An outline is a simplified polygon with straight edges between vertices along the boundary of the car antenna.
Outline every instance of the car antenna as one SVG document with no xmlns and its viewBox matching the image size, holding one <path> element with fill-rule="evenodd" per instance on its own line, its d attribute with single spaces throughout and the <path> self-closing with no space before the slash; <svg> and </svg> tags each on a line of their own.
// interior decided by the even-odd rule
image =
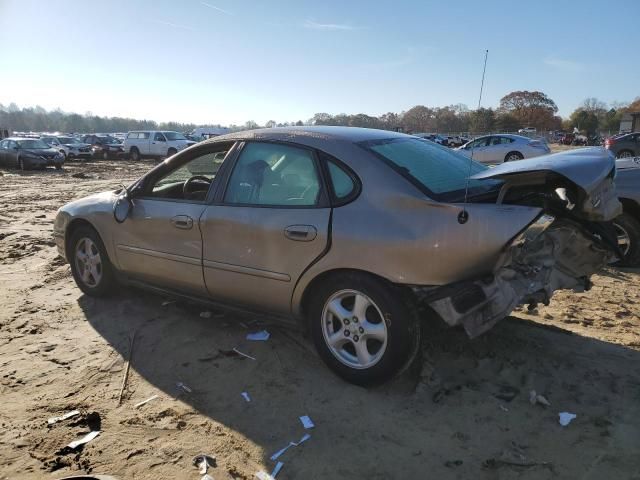
<svg viewBox="0 0 640 480">
<path fill-rule="evenodd" d="M 468 193 L 470 178 L 473 162 L 473 157 L 475 146 L 475 140 L 473 140 L 469 162 L 469 167 L 468 174 L 466 179 L 465 192 L 464 200 L 463 209 L 458 215 L 458 221 L 461 225 L 468 221 L 469 215 L 466 208 L 468 199 Z M 485 53 L 484 63 L 479 96 L 477 111 L 480 109 L 483 91 L 486 69 L 488 54 L 488 48 Z"/>
</svg>

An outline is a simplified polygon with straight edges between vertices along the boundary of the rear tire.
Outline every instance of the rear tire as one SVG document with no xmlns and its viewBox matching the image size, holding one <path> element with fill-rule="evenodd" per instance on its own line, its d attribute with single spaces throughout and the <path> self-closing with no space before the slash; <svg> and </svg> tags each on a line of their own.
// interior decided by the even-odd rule
<svg viewBox="0 0 640 480">
<path fill-rule="evenodd" d="M 623 213 L 613 221 L 618 237 L 619 246 L 625 256 L 619 261 L 615 263 L 616 266 L 631 267 L 635 267 L 640 266 L 640 221 L 628 213 Z"/>
<path fill-rule="evenodd" d="M 140 159 L 140 154 L 139 150 L 135 147 L 134 147 L 130 149 L 130 151 L 129 155 L 131 160 L 135 161 L 139 161 Z"/>
<path fill-rule="evenodd" d="M 387 382 L 406 369 L 414 360 L 421 344 L 421 327 L 412 299 L 406 298 L 401 290 L 393 285 L 370 275 L 357 273 L 344 273 L 332 276 L 315 287 L 309 303 L 308 314 L 311 334 L 319 355 L 334 373 L 351 383 L 363 386 L 371 386 Z"/>
<path fill-rule="evenodd" d="M 116 287 L 117 283 L 113 267 L 109 259 L 103 243 L 99 235 L 92 227 L 82 226 L 74 230 L 67 243 L 67 257 L 70 264 L 72 273 L 77 285 L 85 294 L 96 297 L 103 297 L 112 294 Z"/>
<path fill-rule="evenodd" d="M 167 153 L 167 157 L 170 157 L 176 154 L 177 152 L 178 151 L 174 148 L 169 148 Z"/>
<path fill-rule="evenodd" d="M 522 160 L 524 157 L 521 153 L 516 151 L 513 151 L 508 153 L 505 157 L 504 162 Z"/>
</svg>

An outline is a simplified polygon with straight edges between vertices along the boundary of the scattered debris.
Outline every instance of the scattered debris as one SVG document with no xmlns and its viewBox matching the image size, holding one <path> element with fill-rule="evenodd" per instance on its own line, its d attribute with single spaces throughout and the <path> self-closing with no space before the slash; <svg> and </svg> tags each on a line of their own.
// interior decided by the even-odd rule
<svg viewBox="0 0 640 480">
<path fill-rule="evenodd" d="M 91 178 L 89 175 L 84 172 L 79 172 L 71 175 L 72 177 L 82 179 L 86 179 Z"/>
<path fill-rule="evenodd" d="M 462 460 L 447 460 L 449 461 L 445 461 L 444 465 L 448 468 L 452 468 L 460 466 L 464 463 L 463 462 Z"/>
<path fill-rule="evenodd" d="M 264 471 L 260 471 L 255 474 L 255 477 L 259 479 L 260 480 L 274 480 L 284 465 L 284 463 L 282 462 L 277 462 L 273 470 L 270 474 Z"/>
<path fill-rule="evenodd" d="M 550 462 L 536 462 L 512 460 L 501 459 L 493 458 L 489 458 L 482 462 L 482 468 L 489 469 L 495 469 L 504 466 L 531 467 L 539 466 L 552 467 L 553 464 Z"/>
<path fill-rule="evenodd" d="M 234 348 L 231 350 L 237 353 L 237 354 L 255 361 L 257 359 L 253 357 L 240 351 L 236 348 Z"/>
<path fill-rule="evenodd" d="M 509 412 L 509 409 L 501 404 L 498 405 L 498 406 L 501 410 L 505 412 Z"/>
<path fill-rule="evenodd" d="M 119 394 L 118 401 L 118 406 L 120 406 L 122 402 L 122 399 L 124 391 L 125 390 L 129 372 L 135 339 L 138 330 L 135 330 L 131 338 L 130 342 L 130 346 L 126 363 L 126 366 L 121 387 Z"/>
<path fill-rule="evenodd" d="M 73 410 L 61 416 L 49 418 L 47 421 L 47 425 L 51 425 L 61 421 L 71 418 L 80 414 L 80 410 Z"/>
<path fill-rule="evenodd" d="M 134 405 L 134 408 L 138 408 L 143 405 L 159 397 L 158 396 L 157 394 L 152 396 L 147 399 L 140 402 Z"/>
<path fill-rule="evenodd" d="M 532 405 L 539 404 L 546 406 L 551 406 L 550 402 L 543 395 L 537 394 L 536 390 L 530 390 L 529 400 Z"/>
<path fill-rule="evenodd" d="M 291 442 L 285 447 L 273 454 L 270 458 L 273 462 L 274 461 L 287 451 L 290 447 L 296 447 L 300 445 L 306 441 L 310 438 L 311 438 L 311 435 L 307 433 L 297 442 Z"/>
<path fill-rule="evenodd" d="M 176 303 L 176 300 L 167 300 L 163 302 L 162 302 L 161 306 L 164 307 L 165 307 L 172 304 Z"/>
<path fill-rule="evenodd" d="M 74 450 L 80 446 L 85 444 L 89 442 L 98 436 L 101 432 L 99 431 L 91 431 L 91 432 L 87 434 L 83 437 L 80 439 L 71 442 L 65 447 L 72 450 Z"/>
<path fill-rule="evenodd" d="M 559 421 L 560 425 L 564 426 L 568 426 L 571 421 L 577 417 L 577 415 L 569 412 L 560 412 L 559 415 Z"/>
<path fill-rule="evenodd" d="M 261 331 L 247 334 L 246 339 L 250 341 L 266 341 L 270 338 L 270 334 L 267 330 L 263 330 Z"/>
<path fill-rule="evenodd" d="M 243 398 L 244 398 L 246 402 L 251 402 L 251 399 L 248 393 L 249 392 L 242 392 L 241 394 Z"/>
<path fill-rule="evenodd" d="M 192 461 L 193 465 L 199 468 L 199 473 L 202 475 L 206 475 L 209 467 L 215 468 L 217 466 L 215 457 L 210 455 L 202 454 L 198 454 L 200 455 L 195 456 Z"/>
<path fill-rule="evenodd" d="M 177 382 L 175 386 L 186 393 L 192 393 L 192 389 L 182 382 Z"/>
<path fill-rule="evenodd" d="M 305 429 L 311 429 L 315 427 L 314 423 L 313 422 L 310 418 L 310 417 L 306 415 L 299 417 L 299 418 Z"/>
<path fill-rule="evenodd" d="M 211 318 L 212 314 L 212 312 L 208 311 L 204 311 L 200 313 L 200 317 L 204 319 L 208 319 Z"/>
</svg>

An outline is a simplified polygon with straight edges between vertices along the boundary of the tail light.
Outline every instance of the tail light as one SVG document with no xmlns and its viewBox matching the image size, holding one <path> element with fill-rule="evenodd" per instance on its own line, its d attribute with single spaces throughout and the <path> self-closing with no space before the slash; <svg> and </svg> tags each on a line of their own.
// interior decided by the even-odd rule
<svg viewBox="0 0 640 480">
<path fill-rule="evenodd" d="M 609 146 L 613 144 L 614 142 L 615 141 L 611 138 L 607 138 L 605 141 L 605 146 Z"/>
</svg>

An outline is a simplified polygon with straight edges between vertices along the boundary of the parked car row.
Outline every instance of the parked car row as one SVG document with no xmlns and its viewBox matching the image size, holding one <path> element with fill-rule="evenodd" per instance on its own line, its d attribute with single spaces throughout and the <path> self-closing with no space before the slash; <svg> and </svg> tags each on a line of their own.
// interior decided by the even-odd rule
<svg viewBox="0 0 640 480">
<path fill-rule="evenodd" d="M 65 157 L 60 151 L 53 148 L 40 139 L 17 137 L 9 137 L 0 141 L 0 165 L 21 170 L 25 170 L 39 168 L 45 168 L 48 166 L 53 166 L 57 169 L 61 169 L 64 164 Z"/>
<path fill-rule="evenodd" d="M 549 154 L 551 151 L 547 143 L 542 139 L 532 139 L 524 136 L 507 134 L 481 136 L 456 149 L 458 151 L 467 157 L 472 157 L 476 161 L 487 164 L 494 164 L 531 158 L 543 155 Z"/>
</svg>

